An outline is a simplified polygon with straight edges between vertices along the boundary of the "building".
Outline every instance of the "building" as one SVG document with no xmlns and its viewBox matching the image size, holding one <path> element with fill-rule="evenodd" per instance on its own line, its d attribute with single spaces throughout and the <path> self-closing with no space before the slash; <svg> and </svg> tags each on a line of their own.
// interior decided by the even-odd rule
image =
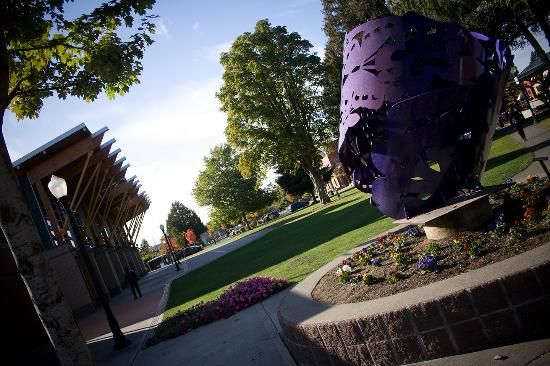
<svg viewBox="0 0 550 366">
<path fill-rule="evenodd" d="M 550 67 L 538 56 L 533 56 L 531 61 L 527 67 L 516 75 L 518 81 L 521 82 L 523 89 L 528 96 L 532 109 L 542 109 L 546 104 L 550 102 L 550 78 L 549 71 Z M 548 52 L 546 56 L 550 57 L 550 52 Z M 532 115 L 529 111 L 528 116 Z"/>
<path fill-rule="evenodd" d="M 325 187 L 328 192 L 343 189 L 351 184 L 351 179 L 344 169 L 339 159 L 338 154 L 338 141 L 334 141 L 330 146 L 331 147 L 329 151 L 324 153 L 322 160 L 322 167 L 334 168 L 333 169 L 332 175 L 330 180 Z"/>
<path fill-rule="evenodd" d="M 140 258 L 136 242 L 144 216 L 151 202 L 144 192 L 139 193 L 140 185 L 136 177 L 125 178 L 128 167 L 124 157 L 119 158 L 120 149 L 113 149 L 114 139 L 102 142 L 108 127 L 93 133 L 83 123 L 72 129 L 34 150 L 13 163 L 20 185 L 50 264 L 56 274 L 66 300 L 76 318 L 93 312 L 99 304 L 99 299 L 85 266 L 79 249 L 73 239 L 74 235 L 63 215 L 60 205 L 46 187 L 53 174 L 66 180 L 68 188 L 68 197 L 88 249 L 89 256 L 99 276 L 100 284 L 109 296 L 116 296 L 126 285 L 124 281 L 124 269 L 129 266 L 142 276 L 147 270 Z M 19 339 L 17 332 L 21 332 L 23 345 L 14 345 L 25 350 L 25 360 L 40 360 L 51 352 L 51 346 L 34 309 L 9 249 L 0 233 L 0 290 L 3 298 L 2 307 L 4 314 L 11 314 L 6 320 L 5 328 L 14 339 Z"/>
</svg>

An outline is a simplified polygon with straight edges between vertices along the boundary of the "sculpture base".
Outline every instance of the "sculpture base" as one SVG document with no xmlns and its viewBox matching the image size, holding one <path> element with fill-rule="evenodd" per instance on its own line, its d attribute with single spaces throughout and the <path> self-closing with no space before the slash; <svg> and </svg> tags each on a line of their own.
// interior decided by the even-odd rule
<svg viewBox="0 0 550 366">
<path fill-rule="evenodd" d="M 440 240 L 451 236 L 461 231 L 474 229 L 479 227 L 491 220 L 493 216 L 492 208 L 489 201 L 489 194 L 493 193 L 507 186 L 507 184 L 502 186 L 490 187 L 483 190 L 474 195 L 474 198 L 467 199 L 411 218 L 394 221 L 397 224 L 424 224 L 424 228 L 427 238 L 431 240 Z"/>
</svg>

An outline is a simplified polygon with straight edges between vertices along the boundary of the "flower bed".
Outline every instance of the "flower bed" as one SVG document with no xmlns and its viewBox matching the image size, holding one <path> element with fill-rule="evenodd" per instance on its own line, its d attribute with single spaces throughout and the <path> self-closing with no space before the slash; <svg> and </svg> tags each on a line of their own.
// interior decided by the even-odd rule
<svg viewBox="0 0 550 366">
<path fill-rule="evenodd" d="M 320 302 L 336 304 L 365 301 L 391 295 L 459 274 L 509 257 L 550 241 L 550 213 L 549 209 L 550 185 L 547 179 L 529 178 L 527 183 L 515 185 L 490 197 L 495 213 L 494 221 L 485 228 L 474 231 L 463 232 L 453 237 L 437 241 L 427 240 L 421 227 L 415 226 L 403 232 L 380 237 L 340 263 L 336 269 L 326 274 L 318 283 L 312 293 L 313 298 Z"/>
<path fill-rule="evenodd" d="M 173 316 L 161 322 L 157 327 L 153 336 L 146 341 L 146 347 L 157 345 L 160 341 L 182 335 L 192 330 L 220 319 L 227 318 L 236 313 L 252 305 L 261 301 L 285 288 L 289 285 L 288 281 L 281 279 L 277 279 L 270 277 L 255 277 L 238 282 L 225 291 L 218 299 L 211 301 L 198 304 L 188 309 L 179 312 Z"/>
</svg>

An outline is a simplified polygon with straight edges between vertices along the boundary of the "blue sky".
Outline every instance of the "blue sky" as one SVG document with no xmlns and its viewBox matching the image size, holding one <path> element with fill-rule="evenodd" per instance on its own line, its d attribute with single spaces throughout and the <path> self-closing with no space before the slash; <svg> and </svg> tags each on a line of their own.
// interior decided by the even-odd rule
<svg viewBox="0 0 550 366">
<path fill-rule="evenodd" d="M 157 0 L 153 13 L 159 15 L 154 43 L 145 53 L 141 83 L 133 87 L 128 94 L 110 101 L 103 96 L 93 103 L 86 103 L 75 98 L 60 101 L 56 97 L 46 100 L 39 119 L 18 121 L 11 113 L 7 113 L 3 130 L 12 161 L 78 124 L 84 122 L 93 132 L 107 125 L 110 129 L 103 141 L 113 138 L 117 140 L 113 148 L 122 148 L 120 157 L 125 156 L 131 165 L 126 177 L 136 175 L 152 200 L 152 204 L 145 218 L 140 237 L 157 243 L 160 236 L 159 225 L 165 221 L 171 202 L 177 200 L 196 211 L 206 224 L 208 211 L 195 203 L 191 191 L 203 162 L 203 158 L 214 145 L 224 142 L 225 115 L 219 111 L 219 103 L 214 95 L 221 85 L 222 69 L 218 62 L 220 52 L 228 50 L 232 41 L 243 32 L 252 31 L 256 22 L 261 19 L 269 19 L 272 25 L 284 25 L 291 31 L 295 31 L 314 45 L 314 50 L 321 53 L 326 40 L 322 27 L 321 0 L 245 0 L 183 1 Z M 521 71 L 528 63 L 530 48 L 517 54 L 515 62 Z M 78 14 L 92 8 L 77 0 L 68 10 L 68 14 Z"/>
</svg>

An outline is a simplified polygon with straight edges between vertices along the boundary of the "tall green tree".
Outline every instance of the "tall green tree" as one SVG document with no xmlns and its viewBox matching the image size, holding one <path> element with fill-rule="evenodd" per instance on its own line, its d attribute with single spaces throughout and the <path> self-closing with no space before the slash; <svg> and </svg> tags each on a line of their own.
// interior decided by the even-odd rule
<svg viewBox="0 0 550 366">
<path fill-rule="evenodd" d="M 201 206 L 210 206 L 215 216 L 209 219 L 217 224 L 225 224 L 237 218 L 250 229 L 250 226 L 246 217 L 247 213 L 256 211 L 272 203 L 275 198 L 271 193 L 259 187 L 260 181 L 257 174 L 253 172 L 245 179 L 237 167 L 238 158 L 234 153 L 232 148 L 228 144 L 216 145 L 210 152 L 210 156 L 204 158 L 204 168 L 199 174 L 193 190 L 194 197 Z"/>
<path fill-rule="evenodd" d="M 228 207 L 224 208 L 219 208 L 212 206 L 210 210 L 209 219 L 211 224 L 214 229 L 219 228 L 223 228 L 227 229 L 233 226 L 242 221 L 242 217 L 241 213 L 236 210 L 232 209 Z"/>
<path fill-rule="evenodd" d="M 205 225 L 204 225 L 199 217 L 195 212 L 196 211 L 190 209 L 178 201 L 174 201 L 171 206 L 166 222 L 166 226 L 171 233 L 174 230 L 180 233 L 185 233 L 188 229 L 192 229 L 195 233 L 199 233 L 199 235 L 207 230 Z"/>
<path fill-rule="evenodd" d="M 146 239 L 142 239 L 141 245 L 139 247 L 139 251 L 140 257 L 144 263 L 155 257 L 159 255 L 158 251 L 153 250 L 151 246 L 147 240 Z"/>
<path fill-rule="evenodd" d="M 155 0 L 123 0 L 106 2 L 89 13 L 71 20 L 64 16 L 64 0 L 39 0 L 9 1 L 0 1 L 0 125 L 3 126 L 5 110 L 10 109 L 19 118 L 37 118 L 45 98 L 55 95 L 60 98 L 72 96 L 92 101 L 103 91 L 110 97 L 127 92 L 130 86 L 137 83 L 142 68 L 141 61 L 145 47 L 152 43 L 149 33 L 154 30 L 149 13 Z M 14 173 L 3 135 L 0 133 L 0 227 L 6 239 L 17 266 L 41 320 L 63 365 L 92 365 L 93 361 L 45 255 Z M 118 33 L 128 35 L 123 40 Z"/>
<path fill-rule="evenodd" d="M 285 27 L 279 26 L 272 27 L 267 20 L 261 20 L 256 25 L 253 33 L 246 32 L 235 39 L 228 53 L 222 53 L 221 62 L 224 69 L 222 86 L 217 96 L 221 102 L 223 111 L 227 113 L 228 124 L 225 132 L 229 143 L 236 148 L 240 155 L 239 168 L 248 176 L 253 171 L 275 166 L 281 166 L 288 169 L 295 169 L 301 166 L 307 173 L 320 197 L 322 204 L 329 201 L 319 172 L 320 164 L 320 150 L 334 135 L 335 129 L 327 123 L 321 99 L 323 67 L 318 56 L 311 52 L 312 44 L 301 38 L 297 32 L 289 33 Z"/>
<path fill-rule="evenodd" d="M 311 181 L 303 169 L 299 169 L 295 172 L 285 171 L 280 169 L 276 171 L 279 175 L 275 181 L 285 192 L 294 196 L 301 195 L 309 191 L 315 199 L 314 188 Z M 333 169 L 326 167 L 322 167 L 320 171 L 322 179 L 325 184 L 330 181 L 332 175 Z"/>
<path fill-rule="evenodd" d="M 325 71 L 323 79 L 323 104 L 328 116 L 329 121 L 336 130 L 340 122 L 340 106 L 341 72 L 343 64 L 343 45 L 346 32 L 367 21 L 376 18 L 389 15 L 389 11 L 384 0 L 322 0 L 324 21 L 323 29 L 327 37 L 324 56 Z"/>
<path fill-rule="evenodd" d="M 522 48 L 529 42 L 543 62 L 550 64 L 548 57 L 531 31 L 543 30 L 548 42 L 550 42 L 548 25 L 549 9 L 547 1 L 535 0 L 389 0 L 390 7 L 393 12 L 400 14 L 411 10 L 423 15 L 437 20 L 457 22 L 469 30 L 478 32 L 501 39 L 513 48 Z"/>
<path fill-rule="evenodd" d="M 275 180 L 276 182 L 285 192 L 294 196 L 303 194 L 307 192 L 313 193 L 314 188 L 311 181 L 303 169 L 299 169 L 296 173 L 293 173 L 288 171 L 278 170 L 277 173 L 280 174 Z"/>
</svg>

